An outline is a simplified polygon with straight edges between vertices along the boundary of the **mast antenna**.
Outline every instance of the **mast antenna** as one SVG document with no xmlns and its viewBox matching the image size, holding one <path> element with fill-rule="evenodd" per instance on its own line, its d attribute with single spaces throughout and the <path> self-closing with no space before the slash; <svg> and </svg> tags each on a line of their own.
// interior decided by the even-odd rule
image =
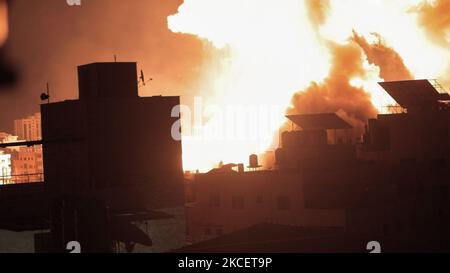
<svg viewBox="0 0 450 273">
<path fill-rule="evenodd" d="M 47 101 L 48 104 L 50 104 L 50 89 L 49 84 L 47 81 L 46 87 L 46 91 L 43 93 L 42 93 L 40 97 L 42 101 Z"/>
</svg>

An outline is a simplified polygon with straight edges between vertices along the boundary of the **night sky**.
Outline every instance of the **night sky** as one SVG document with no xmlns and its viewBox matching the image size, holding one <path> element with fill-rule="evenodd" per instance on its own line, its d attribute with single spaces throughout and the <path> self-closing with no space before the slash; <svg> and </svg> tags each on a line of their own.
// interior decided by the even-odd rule
<svg viewBox="0 0 450 273">
<path fill-rule="evenodd" d="M 139 70 L 143 68 L 148 78 L 154 78 L 152 85 L 140 90 L 141 96 L 158 95 L 176 95 L 183 94 L 190 98 L 196 92 L 194 79 L 199 75 L 206 57 L 204 42 L 193 36 L 172 33 L 167 27 L 167 16 L 176 13 L 182 0 L 135 0 L 131 1 L 113 0 L 96 0 L 82 1 L 82 7 L 69 7 L 64 0 L 14 0 L 10 8 L 10 34 L 7 46 L 7 57 L 19 72 L 20 80 L 14 87 L 0 92 L 0 131 L 12 132 L 13 120 L 39 111 L 39 95 L 45 90 L 46 82 L 50 82 L 52 101 L 57 101 L 77 98 L 77 81 L 76 66 L 93 62 L 114 60 L 114 55 L 118 55 L 118 61 L 137 61 Z"/>
</svg>

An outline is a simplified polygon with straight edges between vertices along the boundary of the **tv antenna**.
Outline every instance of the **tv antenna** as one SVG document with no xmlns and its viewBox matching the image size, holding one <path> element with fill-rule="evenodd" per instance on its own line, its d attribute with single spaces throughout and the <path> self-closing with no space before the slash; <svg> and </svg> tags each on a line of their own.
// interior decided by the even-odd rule
<svg viewBox="0 0 450 273">
<path fill-rule="evenodd" d="M 143 70 L 141 70 L 140 73 L 139 81 L 137 82 L 141 85 L 138 87 L 142 87 L 148 85 L 146 84 L 150 82 L 154 80 L 151 78 L 148 80 L 146 80 L 145 75 Z"/>
<path fill-rule="evenodd" d="M 46 86 L 46 90 L 45 92 L 41 94 L 40 99 L 41 97 L 41 101 L 47 101 L 48 104 L 50 104 L 50 92 L 49 83 L 47 83 Z"/>
</svg>

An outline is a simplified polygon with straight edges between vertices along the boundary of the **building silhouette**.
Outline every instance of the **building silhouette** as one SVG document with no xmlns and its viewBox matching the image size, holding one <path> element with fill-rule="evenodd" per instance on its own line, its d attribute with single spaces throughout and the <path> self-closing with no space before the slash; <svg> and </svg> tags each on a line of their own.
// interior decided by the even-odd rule
<svg viewBox="0 0 450 273">
<path fill-rule="evenodd" d="M 118 250 L 118 243 L 125 244 L 128 251 L 132 251 L 136 243 L 151 247 L 152 241 L 147 232 L 138 227 L 135 223 L 171 218 L 169 214 L 159 211 L 159 209 L 184 205 L 181 142 L 174 140 L 171 135 L 173 125 L 180 117 L 172 117 L 172 109 L 180 103 L 179 97 L 139 97 L 136 63 L 116 63 L 97 63 L 80 66 L 78 70 L 80 95 L 78 100 L 50 103 L 41 105 L 42 121 L 42 140 L 22 143 L 3 144 L 8 147 L 43 145 L 43 152 L 45 180 L 40 183 L 11 185 L 0 188 L 0 196 L 5 205 L 0 208 L 0 228 L 15 231 L 50 230 L 35 234 L 35 252 L 66 252 L 68 242 L 75 241 L 81 243 L 83 252 L 113 252 Z"/>
<path fill-rule="evenodd" d="M 368 121 L 366 131 L 360 142 L 353 141 L 351 127 L 334 113 L 290 116 L 286 117 L 294 123 L 293 130 L 283 133 L 281 147 L 275 152 L 277 168 L 271 171 L 238 172 L 224 168 L 213 170 L 209 174 L 197 175 L 187 186 L 187 206 L 188 242 L 195 244 L 179 251 L 184 252 L 256 252 L 267 251 L 294 252 L 366 252 L 366 244 L 370 241 L 379 241 L 387 252 L 437 252 L 450 250 L 450 206 L 449 195 L 450 155 L 450 95 L 426 80 L 381 83 L 382 87 L 399 103 L 396 113 L 383 115 Z M 292 237 L 270 235 L 285 229 Z"/>
<path fill-rule="evenodd" d="M 45 170 L 46 182 L 52 192 L 58 194 L 91 192 L 96 191 L 108 198 L 111 206 L 116 203 L 129 203 L 130 207 L 133 202 L 146 202 L 154 207 L 168 207 L 181 202 L 183 194 L 182 183 L 183 176 L 181 154 L 181 143 L 171 137 L 171 128 L 178 118 L 171 115 L 172 109 L 180 103 L 179 97 L 155 97 L 139 98 L 136 63 L 96 63 L 79 67 L 79 77 L 80 99 L 76 100 L 42 105 L 43 137 L 49 143 L 44 146 Z"/>
<path fill-rule="evenodd" d="M 244 164 L 225 164 L 204 174 L 193 174 L 188 182 L 183 179 L 180 142 L 171 137 L 172 126 L 179 118 L 171 116 L 172 109 L 179 104 L 179 97 L 162 97 L 140 98 L 137 94 L 136 63 L 96 63 L 79 67 L 80 99 L 41 105 L 43 140 L 0 145 L 0 148 L 42 145 L 44 150 L 45 182 L 0 186 L 0 228 L 15 231 L 50 230 L 35 235 L 36 252 L 66 252 L 67 242 L 80 241 L 84 252 L 115 252 L 117 243 L 122 243 L 130 253 L 136 244 L 151 246 L 152 238 L 136 223 L 172 217 L 158 209 L 185 205 L 187 242 L 191 244 L 178 252 L 367 252 L 366 244 L 371 241 L 381 242 L 384 252 L 438 252 L 450 250 L 449 152 L 450 116 L 450 96 L 427 80 L 380 83 L 398 103 L 395 113 L 383 115 L 368 121 L 365 132 L 360 141 L 355 141 L 353 129 L 344 119 L 333 113 L 287 116 L 293 124 L 292 130 L 283 133 L 280 147 L 270 156 L 275 158 L 276 168 L 262 171 L 257 157 L 250 155 L 249 171 L 245 171 Z"/>
</svg>

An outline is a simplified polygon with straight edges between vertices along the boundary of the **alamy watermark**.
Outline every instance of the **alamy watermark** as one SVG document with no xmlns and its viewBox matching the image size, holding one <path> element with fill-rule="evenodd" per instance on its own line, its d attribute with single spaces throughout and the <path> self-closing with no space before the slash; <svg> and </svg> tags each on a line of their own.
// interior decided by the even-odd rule
<svg viewBox="0 0 450 273">
<path fill-rule="evenodd" d="M 66 3 L 70 6 L 81 6 L 81 0 L 66 0 Z"/>
<path fill-rule="evenodd" d="M 285 108 L 279 105 L 222 105 L 222 106 L 211 104 L 206 105 L 202 97 L 195 97 L 193 108 L 186 105 L 180 105 L 173 108 L 171 114 L 173 118 L 179 118 L 173 125 L 171 133 L 174 140 L 180 141 L 187 138 L 191 140 L 208 141 L 272 141 L 275 132 L 282 124 L 283 119 L 279 118 L 284 116 Z"/>
</svg>

